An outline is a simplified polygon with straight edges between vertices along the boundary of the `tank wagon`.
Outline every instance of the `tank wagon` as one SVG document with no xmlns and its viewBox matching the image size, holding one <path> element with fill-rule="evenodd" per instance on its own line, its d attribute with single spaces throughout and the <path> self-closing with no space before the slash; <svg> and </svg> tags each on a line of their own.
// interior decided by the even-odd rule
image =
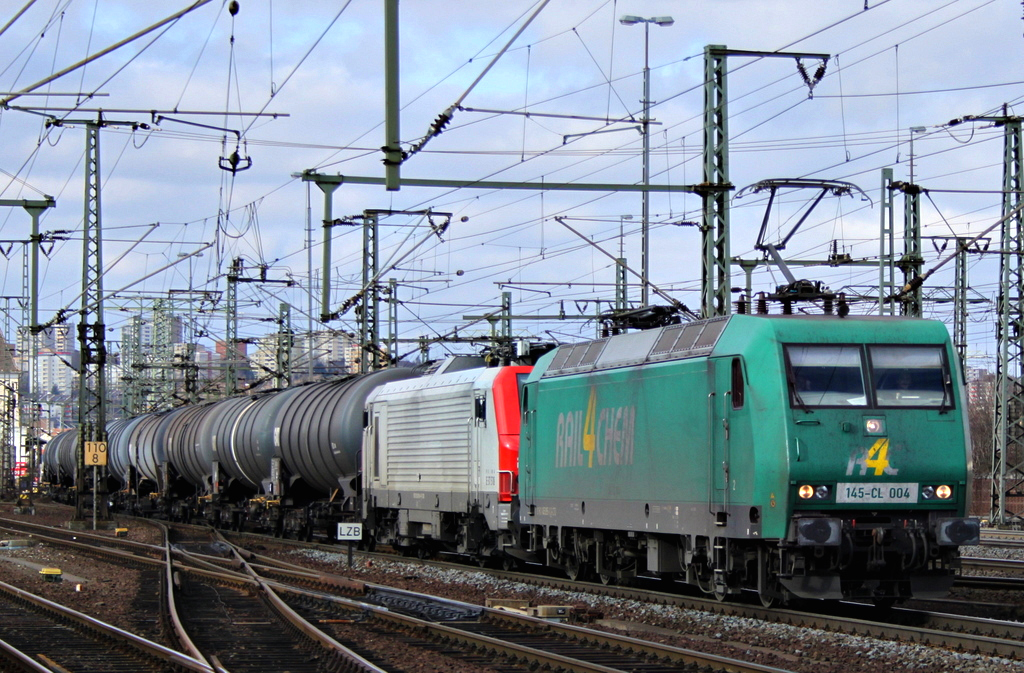
<svg viewBox="0 0 1024 673">
<path fill-rule="evenodd" d="M 358 471 L 364 401 L 376 386 L 418 375 L 409 368 L 393 368 L 368 374 L 289 388 L 260 395 L 229 399 L 198 407 L 185 407 L 170 413 L 160 426 L 167 428 L 162 441 L 170 476 L 168 504 L 175 519 L 202 519 L 215 525 L 238 529 L 245 528 L 309 537 L 317 530 L 329 530 L 331 523 L 350 518 L 357 507 Z M 159 454 L 161 440 L 155 436 L 153 442 L 140 445 L 139 456 Z"/>
<path fill-rule="evenodd" d="M 608 583 L 647 574 L 678 578 L 720 598 L 748 589 L 756 591 L 766 604 L 790 596 L 834 599 L 865 596 L 882 603 L 909 596 L 933 596 L 947 592 L 958 564 L 958 545 L 978 543 L 979 522 L 967 518 L 971 467 L 964 390 L 946 327 L 937 321 L 874 317 L 734 315 L 561 347 L 538 362 L 525 387 L 520 472 L 519 550 L 538 562 L 564 569 L 572 578 L 593 573 Z"/>
</svg>

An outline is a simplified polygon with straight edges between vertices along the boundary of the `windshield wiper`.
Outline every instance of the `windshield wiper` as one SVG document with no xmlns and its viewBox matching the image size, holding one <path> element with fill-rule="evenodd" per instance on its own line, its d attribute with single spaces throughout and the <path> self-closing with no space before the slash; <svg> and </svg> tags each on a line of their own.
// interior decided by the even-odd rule
<svg viewBox="0 0 1024 673">
<path fill-rule="evenodd" d="M 943 380 L 943 394 L 938 413 L 941 415 L 948 413 L 951 407 L 948 402 L 950 383 L 948 378 Z"/>
<path fill-rule="evenodd" d="M 801 410 L 808 414 L 812 413 L 811 409 L 808 406 L 802 399 L 797 388 L 795 381 L 791 373 L 788 373 L 787 378 L 788 383 L 793 396 L 793 400 Z"/>
</svg>

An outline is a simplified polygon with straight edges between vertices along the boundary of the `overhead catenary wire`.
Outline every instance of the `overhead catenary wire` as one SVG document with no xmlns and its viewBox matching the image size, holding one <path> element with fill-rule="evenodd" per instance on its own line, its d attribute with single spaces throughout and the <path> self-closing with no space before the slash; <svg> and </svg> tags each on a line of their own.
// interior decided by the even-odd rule
<svg viewBox="0 0 1024 673">
<path fill-rule="evenodd" d="M 479 230 L 478 229 L 474 229 L 473 235 L 478 237 L 479 238 L 484 238 L 488 235 L 484 234 L 478 234 Z M 528 267 L 528 265 L 531 260 L 527 257 L 525 259 L 524 257 L 521 261 L 524 265 L 524 266 Z M 373 152 L 375 150 L 371 148 L 372 149 L 367 149 L 371 152 Z M 734 145 L 734 149 L 735 149 L 737 145 Z M 527 223 L 526 226 L 529 226 L 530 224 Z M 536 222 L 532 225 L 537 225 Z M 525 218 L 523 218 L 523 221 L 525 221 Z M 737 152 L 739 151 L 737 150 L 736 150 Z"/>
</svg>

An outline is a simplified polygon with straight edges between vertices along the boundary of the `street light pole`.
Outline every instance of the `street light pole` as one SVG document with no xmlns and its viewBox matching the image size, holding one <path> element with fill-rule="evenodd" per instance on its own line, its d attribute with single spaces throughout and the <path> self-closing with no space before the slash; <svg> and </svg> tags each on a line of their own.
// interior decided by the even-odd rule
<svg viewBox="0 0 1024 673">
<path fill-rule="evenodd" d="M 644 307 L 649 306 L 649 196 L 650 176 L 650 104 L 649 33 L 649 26 L 653 23 L 660 26 L 671 26 L 675 20 L 669 16 L 665 16 L 645 18 L 631 15 L 625 15 L 620 18 L 620 23 L 624 25 L 633 25 L 643 22 L 645 31 L 643 82 L 643 115 L 641 122 L 643 141 L 642 157 L 643 167 L 643 180 L 641 226 L 641 302 Z"/>
</svg>

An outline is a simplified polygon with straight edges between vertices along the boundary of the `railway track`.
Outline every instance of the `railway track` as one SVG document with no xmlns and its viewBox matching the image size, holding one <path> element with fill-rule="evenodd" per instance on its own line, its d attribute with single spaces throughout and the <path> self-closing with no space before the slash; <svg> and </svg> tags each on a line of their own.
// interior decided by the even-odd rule
<svg viewBox="0 0 1024 673">
<path fill-rule="evenodd" d="M 743 673 L 778 673 L 780 669 L 653 643 L 575 626 L 567 625 L 463 603 L 317 573 L 242 550 L 239 557 L 247 574 L 263 587 L 267 597 L 277 596 L 314 628 L 386 671 L 402 671 L 402 661 L 416 660 L 418 650 L 434 656 L 454 656 L 460 663 L 468 660 L 509 671 L 547 669 L 596 673 L 625 670 L 654 673 L 685 670 L 732 671 Z M 222 566 L 226 560 L 208 556 L 200 563 L 214 567 Z M 237 661 L 222 658 L 218 661 L 233 671 L 242 670 Z M 394 642 L 403 644 L 402 659 L 395 660 Z M 383 652 L 375 649 L 381 641 L 392 645 Z M 238 586 L 254 587 L 239 575 Z M 212 570 L 205 572 L 222 577 L 222 585 L 229 580 Z M 225 616 L 217 615 L 212 619 L 219 622 Z M 289 671 L 306 670 L 292 666 Z"/>
<path fill-rule="evenodd" d="M 1024 561 L 1019 560 L 967 557 L 963 557 L 961 561 L 963 570 L 998 572 L 1008 575 L 1018 577 L 1024 577 Z"/>
<path fill-rule="evenodd" d="M 175 564 L 169 603 L 175 605 L 181 630 L 190 645 L 215 666 L 234 673 L 258 672 L 277 670 L 293 673 L 318 673 L 330 671 L 382 671 L 371 662 L 328 637 L 289 608 L 234 552 L 233 548 L 211 529 L 203 530 L 172 528 L 168 535 L 169 546 L 176 556 L 192 563 L 194 567 Z M 230 562 L 233 568 L 221 568 L 223 562 Z"/>
<path fill-rule="evenodd" d="M 172 573 L 176 574 L 180 594 L 207 584 L 205 604 L 232 603 L 237 597 L 252 605 L 263 604 L 262 612 L 207 615 L 205 619 L 218 623 L 267 621 L 266 601 L 255 588 L 261 583 L 273 588 L 294 611 L 303 614 L 313 629 L 327 631 L 342 645 L 372 662 L 375 655 L 356 641 L 346 642 L 339 624 L 381 630 L 389 615 L 399 614 L 393 592 L 390 599 L 373 596 L 379 588 L 334 575 L 320 573 L 249 552 L 242 551 L 250 565 L 247 578 L 240 575 L 241 560 L 201 552 L 221 553 L 227 546 L 216 546 L 208 536 L 205 540 L 178 541 Z M 754 605 L 723 603 L 642 589 L 577 583 L 558 578 L 547 578 L 496 571 L 486 571 L 507 579 L 572 591 L 581 591 L 789 624 L 931 645 L 1020 659 L 1024 658 L 1024 626 L 1014 623 L 963 617 L 923 611 L 899 609 L 883 614 L 873 607 L 844 605 L 842 614 L 825 615 L 793 610 L 771 610 Z M 458 625 L 435 616 L 400 616 L 443 627 L 437 636 L 424 637 L 425 625 L 388 626 L 397 637 L 433 643 L 432 648 L 452 647 L 473 630 L 486 637 L 493 617 L 488 612 L 486 618 L 455 620 Z M 221 653 L 228 652 L 229 643 L 197 644 L 198 650 L 211 652 L 211 664 L 223 663 L 228 670 L 266 670 L 267 658 L 260 659 L 261 668 L 246 669 L 238 662 L 221 660 Z M 488 651 L 494 644 L 466 643 L 455 648 L 464 652 Z M 267 537 L 242 538 L 267 544 Z M 290 629 L 277 624 L 275 636 Z M 242 633 L 232 637 L 249 640 L 252 636 Z M 187 606 L 179 611 L 188 615 L 194 608 Z M 445 629 L 463 631 L 457 638 Z M 334 613 L 341 610 L 341 616 L 324 616 L 325 612 Z M 435 564 L 463 569 L 466 565 Z M 375 602 L 374 611 L 361 607 Z M 621 643 L 602 647 L 627 647 Z M 562 636 L 551 636 L 551 640 L 566 639 Z M 522 658 L 521 654 L 501 656 Z M 345 600 L 352 603 L 339 609 Z M 296 667 L 283 670 L 310 670 Z M 343 550 L 328 548 L 336 554 Z"/>
<path fill-rule="evenodd" d="M 724 603 L 646 589 L 609 586 L 493 570 L 479 570 L 505 579 L 575 592 L 585 592 L 616 598 L 668 605 L 809 628 L 867 636 L 1018 659 L 1024 658 L 1024 624 L 1012 622 L 901 608 L 883 611 L 871 606 L 849 603 L 832 604 L 835 611 L 831 613 L 765 608 L 758 605 L 739 603 Z M 316 573 L 292 564 L 281 563 L 254 553 L 253 558 L 270 566 L 265 573 L 291 575 L 293 582 L 311 584 L 344 584 L 345 578 Z M 453 564 L 429 562 L 436 565 L 467 569 Z"/>
<path fill-rule="evenodd" d="M 168 671 L 191 671 L 212 673 L 212 669 L 204 663 L 173 650 L 7 584 L 0 583 L 0 621 L 3 625 L 3 646 L 0 650 L 0 656 L 5 662 L 3 670 L 30 670 L 86 672 L 101 671 L 161 672 Z"/>
<path fill-rule="evenodd" d="M 983 546 L 996 546 L 1014 548 L 1024 547 L 1024 531 L 1020 530 L 989 528 L 983 528 L 981 532 L 981 537 L 980 544 Z"/>
<path fill-rule="evenodd" d="M 678 594 L 647 589 L 574 582 L 566 579 L 482 569 L 478 570 L 504 579 L 573 592 L 583 592 L 615 598 L 662 604 L 797 626 L 901 641 L 1017 659 L 1024 659 L 1024 625 L 1018 623 L 899 608 L 883 611 L 874 607 L 849 603 L 835 604 L 835 612 L 769 608 L 743 603 L 724 603 Z M 466 566 L 433 561 L 429 564 L 466 570 Z M 291 572 L 302 573 L 295 565 Z M 237 534 L 232 534 L 233 538 L 244 537 Z"/>
<path fill-rule="evenodd" d="M 445 648 L 463 659 L 470 658 L 479 664 L 509 670 L 559 670 L 589 673 L 620 671 L 655 673 L 674 671 L 734 671 L 740 673 L 782 673 L 780 669 L 670 646 L 534 617 L 372 585 L 365 585 L 363 594 L 358 600 L 274 582 L 273 586 L 280 591 L 287 602 L 310 621 L 325 624 L 335 637 L 355 648 L 365 648 L 366 638 L 357 639 L 353 629 L 365 634 L 401 639 L 407 646 L 423 649 Z"/>
<path fill-rule="evenodd" d="M 163 594 L 153 599 L 145 599 L 147 612 L 156 604 L 155 616 L 167 613 L 178 643 L 196 660 L 206 663 L 209 670 L 243 673 L 247 671 L 287 670 L 296 673 L 343 670 L 347 671 L 378 670 L 342 648 L 333 653 L 323 651 L 323 645 L 303 632 L 309 625 L 295 626 L 296 620 L 281 615 L 271 607 L 265 594 L 252 579 L 226 574 L 229 570 L 220 568 L 214 561 L 230 565 L 231 561 L 213 555 L 230 553 L 230 546 L 215 537 L 211 531 L 193 527 L 167 531 L 165 548 L 98 534 L 86 534 L 17 521 L 6 529 L 31 535 L 34 539 L 69 548 L 113 562 L 141 565 L 146 573 L 165 587 Z M 5 519 L 0 526 L 7 527 L 9 522 Z"/>
</svg>

